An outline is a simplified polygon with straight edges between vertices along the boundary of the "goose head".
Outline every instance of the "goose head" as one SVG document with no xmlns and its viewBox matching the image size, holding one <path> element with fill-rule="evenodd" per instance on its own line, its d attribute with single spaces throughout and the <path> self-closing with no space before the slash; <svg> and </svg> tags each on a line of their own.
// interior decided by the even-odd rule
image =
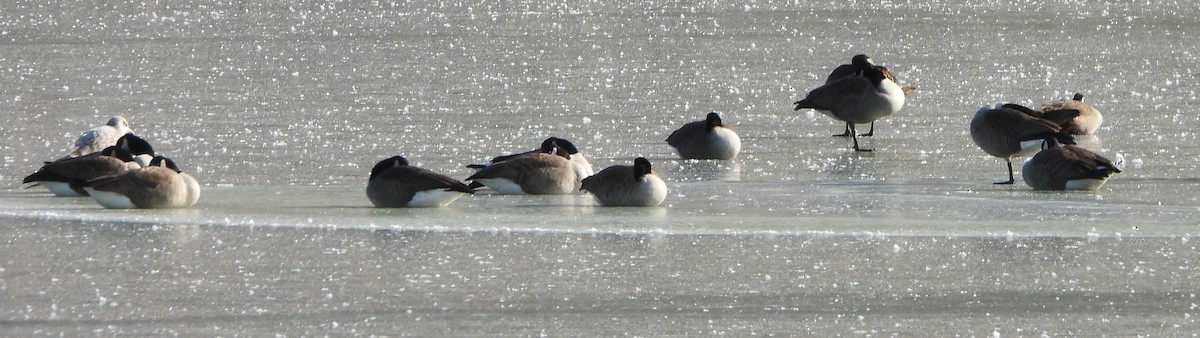
<svg viewBox="0 0 1200 338">
<path fill-rule="evenodd" d="M 369 179 L 372 179 L 386 170 L 391 168 L 408 166 L 409 162 L 402 156 L 393 156 L 377 163 L 372 169 Z"/>
</svg>

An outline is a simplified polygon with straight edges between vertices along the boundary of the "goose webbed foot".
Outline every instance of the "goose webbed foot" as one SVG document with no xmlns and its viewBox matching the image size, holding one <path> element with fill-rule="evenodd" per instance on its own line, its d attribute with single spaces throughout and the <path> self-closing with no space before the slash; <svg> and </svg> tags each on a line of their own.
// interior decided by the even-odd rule
<svg viewBox="0 0 1200 338">
<path fill-rule="evenodd" d="M 857 136 L 863 136 L 870 137 L 874 135 L 874 121 L 873 123 L 872 121 L 870 130 L 866 133 L 860 134 Z"/>
<path fill-rule="evenodd" d="M 841 134 L 835 134 L 831 136 L 836 137 L 848 137 L 852 136 L 855 132 L 853 130 L 853 126 L 849 123 L 847 123 L 844 132 Z"/>
</svg>

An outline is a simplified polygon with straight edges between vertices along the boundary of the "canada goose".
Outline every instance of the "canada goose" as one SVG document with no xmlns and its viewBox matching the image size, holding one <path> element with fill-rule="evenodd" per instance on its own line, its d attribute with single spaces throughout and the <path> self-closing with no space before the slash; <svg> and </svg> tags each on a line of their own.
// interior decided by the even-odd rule
<svg viewBox="0 0 1200 338">
<path fill-rule="evenodd" d="M 1008 168 L 1008 180 L 994 184 L 1014 184 L 1011 157 L 1035 152 L 1046 137 L 1056 137 L 1068 144 L 1074 144 L 1069 135 L 1061 133 L 1062 129 L 1056 121 L 1070 120 L 1077 111 L 1055 111 L 1050 117 L 1056 120 L 1043 118 L 1044 114 L 1033 111 L 1026 107 L 1015 104 L 997 104 L 994 108 L 982 107 L 977 111 L 970 123 L 970 132 L 972 140 L 986 153 L 1005 160 Z"/>
<path fill-rule="evenodd" d="M 576 146 L 571 142 L 565 139 L 556 137 L 549 137 L 543 141 L 539 148 L 521 153 L 497 156 L 491 159 L 489 163 L 498 163 L 515 157 L 537 153 L 546 153 L 550 149 L 556 145 L 564 150 L 569 156 L 571 161 L 576 167 L 577 174 L 581 177 L 586 177 L 591 176 L 594 172 L 593 168 L 585 157 L 581 154 Z M 491 164 L 472 164 L 467 166 L 468 168 L 483 169 Z"/>
<path fill-rule="evenodd" d="M 868 56 L 864 54 L 860 54 L 853 56 L 850 64 L 844 64 L 837 67 L 833 70 L 827 78 L 825 84 L 829 84 L 846 77 L 857 76 L 861 76 L 863 70 L 870 69 L 875 69 L 881 71 L 886 78 L 899 85 L 899 81 L 895 77 L 886 67 L 874 64 L 873 60 Z M 902 85 L 901 89 L 905 96 L 911 95 L 916 91 L 916 86 L 906 85 Z M 848 121 L 844 134 L 834 134 L 833 136 L 840 137 L 850 136 L 851 132 L 851 125 Z M 874 123 L 872 120 L 870 130 L 858 136 L 873 136 Z M 820 111 L 828 115 L 829 111 Z"/>
<path fill-rule="evenodd" d="M 149 166 L 149 162 L 153 159 L 156 154 L 152 146 L 144 139 L 132 133 L 127 133 L 119 138 L 116 143 L 115 146 L 127 151 L 133 156 L 133 159 L 143 167 Z"/>
<path fill-rule="evenodd" d="M 132 132 L 127 120 L 121 116 L 114 116 L 108 120 L 106 124 L 98 127 L 93 128 L 85 132 L 77 138 L 72 149 L 69 153 L 68 157 L 76 157 L 103 150 L 109 146 L 115 145 L 118 139 L 124 135 Z"/>
<path fill-rule="evenodd" d="M 121 173 L 130 170 L 141 168 L 140 164 L 136 162 L 130 152 L 117 146 L 110 146 L 102 151 L 72 158 L 65 158 L 51 162 L 47 162 L 36 172 L 24 178 L 23 183 L 33 183 L 26 187 L 42 186 L 50 190 L 56 197 L 88 196 L 87 192 L 83 189 L 83 185 L 90 180 L 103 176 Z"/>
<path fill-rule="evenodd" d="M 395 156 L 378 162 L 372 169 L 366 189 L 367 196 L 376 207 L 444 207 L 466 194 L 473 194 L 474 190 L 457 180 L 422 168 L 411 166 L 403 156 Z"/>
<path fill-rule="evenodd" d="M 1032 188 L 1040 190 L 1095 190 L 1102 186 L 1112 174 L 1121 172 L 1111 161 L 1091 151 L 1079 147 L 1068 145 L 1061 145 L 1056 138 L 1051 137 L 1044 140 L 1044 149 L 1039 152 L 1026 162 L 1022 169 L 1023 179 Z"/>
<path fill-rule="evenodd" d="M 659 206 L 665 198 L 667 193 L 667 188 L 665 184 L 652 170 L 650 162 L 646 158 L 639 157 L 634 160 L 634 166 L 620 165 L 615 165 L 604 169 L 594 175 L 582 180 L 582 189 L 591 192 L 602 206 Z"/>
<path fill-rule="evenodd" d="M 479 183 L 492 189 L 502 194 L 570 194 L 579 189 L 581 183 L 574 166 L 565 150 L 555 146 L 550 149 L 551 153 L 537 153 L 519 156 L 486 167 L 467 178 L 467 180 Z"/>
<path fill-rule="evenodd" d="M 675 148 L 679 156 L 684 159 L 711 159 L 726 160 L 734 158 L 740 151 L 741 146 L 739 137 L 736 132 L 726 126 L 716 112 L 711 112 L 706 115 L 706 120 L 689 122 L 673 132 L 666 140 L 669 145 Z"/>
<path fill-rule="evenodd" d="M 1080 93 L 1076 93 L 1071 100 L 1057 100 L 1044 103 L 1038 107 L 1038 111 L 1044 112 L 1058 110 L 1079 110 L 1079 115 L 1062 126 L 1065 131 L 1071 134 L 1080 135 L 1091 135 L 1095 133 L 1101 125 L 1103 121 L 1103 117 L 1100 112 L 1090 105 L 1083 101 L 1084 96 Z"/>
<path fill-rule="evenodd" d="M 871 149 L 860 148 L 855 133 L 855 124 L 869 123 L 899 111 L 905 102 L 904 94 L 898 85 L 892 81 L 886 79 L 882 72 L 876 69 L 866 69 L 861 72 L 863 76 L 853 76 L 840 79 L 810 91 L 804 99 L 795 102 L 795 110 L 809 108 L 821 111 L 827 111 L 830 116 L 836 119 L 847 122 L 850 129 L 855 151 L 871 151 Z"/>
<path fill-rule="evenodd" d="M 100 204 L 106 208 L 115 209 L 150 208 L 185 208 L 194 205 L 198 200 L 200 193 L 200 187 L 197 181 L 189 175 L 180 171 L 176 164 L 170 159 L 161 156 L 157 156 L 150 162 L 150 166 L 113 175 L 104 176 L 90 181 L 85 185 L 85 190 Z"/>
</svg>

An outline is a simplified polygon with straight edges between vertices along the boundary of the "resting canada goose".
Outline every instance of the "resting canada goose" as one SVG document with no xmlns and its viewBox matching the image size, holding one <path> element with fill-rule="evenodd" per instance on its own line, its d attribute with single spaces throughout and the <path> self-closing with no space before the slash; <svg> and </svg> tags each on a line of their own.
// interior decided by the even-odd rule
<svg viewBox="0 0 1200 338">
<path fill-rule="evenodd" d="M 673 132 L 666 140 L 669 145 L 675 148 L 679 156 L 684 159 L 711 159 L 726 160 L 734 158 L 740 151 L 740 139 L 736 132 L 726 126 L 716 112 L 711 112 L 706 115 L 706 120 L 689 122 Z"/>
<path fill-rule="evenodd" d="M 68 157 L 76 157 L 103 150 L 109 146 L 115 145 L 118 139 L 124 135 L 132 132 L 127 120 L 121 116 L 114 116 L 108 120 L 106 124 L 98 127 L 93 128 L 85 132 L 77 138 L 72 149 L 69 153 Z"/>
<path fill-rule="evenodd" d="M 550 149 L 551 153 L 537 153 L 520 156 L 488 166 L 467 178 L 467 180 L 479 183 L 492 189 L 502 194 L 570 194 L 579 189 L 580 179 L 577 175 L 574 165 L 570 162 L 568 153 L 556 146 Z"/>
<path fill-rule="evenodd" d="M 46 163 L 36 172 L 24 178 L 23 183 L 33 183 L 26 187 L 42 186 L 48 189 L 57 197 L 87 196 L 87 192 L 83 189 L 83 185 L 90 180 L 103 176 L 121 173 L 130 170 L 141 168 L 140 164 L 136 162 L 130 152 L 117 146 L 110 146 L 102 151 L 72 158 L 65 158 L 55 161 Z"/>
<path fill-rule="evenodd" d="M 827 111 L 829 116 L 847 123 L 850 129 L 855 151 L 871 151 L 871 149 L 860 148 L 855 133 L 855 124 L 869 123 L 889 115 L 893 114 L 901 109 L 905 101 L 904 93 L 895 82 L 887 80 L 882 72 L 876 69 L 866 69 L 861 71 L 862 76 L 853 76 L 840 79 L 810 91 L 805 98 L 795 103 L 795 110 L 809 108 L 821 111 Z"/>
<path fill-rule="evenodd" d="M 1074 143 L 1067 134 L 1061 133 L 1062 129 L 1057 121 L 1068 121 L 1078 111 L 1052 111 L 1049 116 L 1055 120 L 1039 117 L 1046 115 L 1017 104 L 997 104 L 994 108 L 982 107 L 977 111 L 970 124 L 971 139 L 986 153 L 1005 160 L 1008 168 L 1008 180 L 995 184 L 1014 184 L 1011 157 L 1028 154 L 1039 149 L 1042 142 L 1048 137 L 1057 137 L 1067 144 Z"/>
<path fill-rule="evenodd" d="M 899 81 L 895 77 L 886 67 L 880 65 L 876 65 L 870 57 L 864 54 L 860 54 L 853 56 L 850 64 L 844 64 L 837 67 L 832 71 L 825 82 L 826 85 L 846 77 L 855 76 L 861 76 L 863 70 L 870 69 L 876 69 L 881 71 L 886 78 L 899 85 Z M 906 97 L 912 94 L 916 91 L 916 86 L 904 85 L 900 87 Z M 839 137 L 851 136 L 850 123 L 847 123 L 844 133 L 832 135 Z M 873 136 L 874 122 L 871 122 L 870 131 L 858 136 Z M 820 112 L 828 114 L 827 110 Z"/>
<path fill-rule="evenodd" d="M 537 153 L 547 153 L 553 146 L 558 146 L 568 154 L 572 163 L 576 166 L 576 170 L 579 177 L 586 177 L 592 175 L 594 172 L 593 168 L 585 157 L 581 154 L 576 146 L 568 140 L 556 137 L 549 137 L 543 141 L 539 148 L 521 153 L 497 156 L 490 160 L 490 163 L 498 163 L 515 157 Z M 472 164 L 467 166 L 468 168 L 483 169 L 491 164 Z"/>
<path fill-rule="evenodd" d="M 144 139 L 132 133 L 127 133 L 119 138 L 116 143 L 116 146 L 131 153 L 133 159 L 143 167 L 148 166 L 150 161 L 153 159 L 156 154 L 152 146 Z"/>
<path fill-rule="evenodd" d="M 634 160 L 634 166 L 620 165 L 615 165 L 604 169 L 594 175 L 582 180 L 582 189 L 591 192 L 602 206 L 655 206 L 660 205 L 667 195 L 667 188 L 665 184 L 652 170 L 650 162 L 644 158 L 640 157 Z"/>
<path fill-rule="evenodd" d="M 1039 106 L 1038 111 L 1044 112 L 1058 110 L 1079 110 L 1079 115 L 1062 126 L 1067 133 L 1078 135 L 1091 135 L 1096 132 L 1103 122 L 1103 118 L 1099 111 L 1087 103 L 1083 101 L 1084 96 L 1080 93 L 1076 93 L 1071 100 L 1057 100 L 1045 103 Z"/>
<path fill-rule="evenodd" d="M 1056 138 L 1051 137 L 1044 140 L 1044 149 L 1039 152 L 1026 162 L 1022 169 L 1023 179 L 1032 188 L 1040 190 L 1095 190 L 1102 186 L 1112 174 L 1121 172 L 1111 161 L 1091 151 L 1079 147 L 1068 145 L 1061 145 Z"/>
<path fill-rule="evenodd" d="M 474 191 L 458 180 L 421 168 L 410 166 L 405 157 L 395 156 L 379 162 L 374 166 L 369 177 L 366 193 L 371 202 L 377 207 L 444 207 L 466 194 L 473 194 Z"/>
<path fill-rule="evenodd" d="M 115 209 L 154 208 L 184 208 L 192 206 L 198 201 L 200 190 L 198 182 L 188 174 L 181 172 L 173 161 L 161 156 L 157 156 L 150 162 L 150 166 L 113 175 L 104 176 L 88 182 L 84 188 L 97 202 L 106 208 Z"/>
</svg>

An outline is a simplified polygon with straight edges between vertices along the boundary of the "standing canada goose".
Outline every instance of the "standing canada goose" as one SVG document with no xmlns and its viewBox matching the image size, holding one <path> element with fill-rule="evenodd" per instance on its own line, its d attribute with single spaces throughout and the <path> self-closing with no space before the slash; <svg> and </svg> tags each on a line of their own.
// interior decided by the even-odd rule
<svg viewBox="0 0 1200 338">
<path fill-rule="evenodd" d="M 197 181 L 189 175 L 180 171 L 177 165 L 170 159 L 157 155 L 146 168 L 127 171 L 119 174 L 104 176 L 88 182 L 84 188 L 97 202 L 106 208 L 115 209 L 154 208 L 185 208 L 194 205 L 198 200 L 200 193 L 200 187 Z"/>
<path fill-rule="evenodd" d="M 539 148 L 525 152 L 513 154 L 496 156 L 490 160 L 490 164 L 471 164 L 467 166 L 468 168 L 481 169 L 495 163 L 501 162 L 515 157 L 538 153 L 547 153 L 553 146 L 558 146 L 568 154 L 572 162 L 576 167 L 577 174 L 581 177 L 586 177 L 591 176 L 594 172 L 593 168 L 585 157 L 581 154 L 576 146 L 571 142 L 565 139 L 556 137 L 549 137 L 543 141 Z"/>
<path fill-rule="evenodd" d="M 993 109 L 985 106 L 977 111 L 970 124 L 970 132 L 972 139 L 982 150 L 991 155 L 1005 160 L 1008 168 L 1008 180 L 994 184 L 1014 184 L 1011 157 L 1028 154 L 1039 149 L 1043 140 L 1049 137 L 1057 137 L 1067 144 L 1074 143 L 1067 134 L 1062 133 L 1062 128 L 1057 121 L 1070 120 L 1078 111 L 1057 111 L 1049 115 L 1056 120 L 1043 118 L 1044 114 L 1033 111 L 1026 107 L 1015 104 L 997 104 Z"/>
<path fill-rule="evenodd" d="M 371 202 L 377 207 L 444 207 L 466 194 L 473 194 L 474 190 L 457 180 L 422 168 L 411 166 L 403 156 L 395 156 L 379 162 L 374 166 L 369 177 L 366 193 Z"/>
<path fill-rule="evenodd" d="M 118 139 L 124 135 L 132 132 L 127 120 L 121 116 L 114 116 L 108 120 L 106 124 L 98 127 L 93 128 L 85 132 L 77 138 L 72 149 L 69 153 L 68 157 L 76 157 L 103 150 L 109 146 L 115 145 Z"/>
<path fill-rule="evenodd" d="M 1084 96 L 1080 93 L 1076 93 L 1071 100 L 1057 100 L 1045 103 L 1039 106 L 1038 111 L 1045 112 L 1059 110 L 1079 110 L 1079 115 L 1073 119 L 1062 125 L 1065 131 L 1071 134 L 1078 135 L 1091 135 L 1096 132 L 1103 122 L 1103 118 L 1100 112 L 1090 105 L 1083 101 Z"/>
<path fill-rule="evenodd" d="M 594 175 L 582 180 L 582 189 L 591 192 L 602 206 L 659 206 L 665 198 L 668 191 L 665 184 L 652 170 L 650 162 L 646 158 L 639 157 L 634 160 L 634 166 L 620 165 L 615 165 L 604 169 Z"/>
<path fill-rule="evenodd" d="M 555 146 L 550 149 L 550 153 L 537 153 L 519 156 L 486 167 L 467 178 L 467 180 L 479 183 L 492 189 L 502 194 L 570 194 L 578 190 L 581 184 L 574 165 L 570 161 L 567 152 L 559 147 Z"/>
<path fill-rule="evenodd" d="M 901 109 L 905 101 L 904 93 L 895 82 L 888 80 L 880 70 L 874 69 L 861 70 L 862 76 L 853 76 L 840 79 L 810 91 L 804 99 L 795 102 L 795 110 L 809 108 L 821 111 L 828 111 L 827 115 L 839 120 L 847 122 L 850 129 L 854 144 L 854 151 L 871 151 L 871 149 L 860 148 L 857 139 L 855 124 L 870 123 L 881 118 L 893 114 Z"/>
<path fill-rule="evenodd" d="M 1051 137 L 1044 140 L 1045 148 L 1032 157 L 1023 167 L 1023 180 L 1031 187 L 1038 190 L 1095 190 L 1102 186 L 1112 174 L 1121 172 L 1111 161 L 1091 151 L 1079 147 L 1068 145 L 1061 145 L 1056 138 Z"/>
<path fill-rule="evenodd" d="M 829 84 L 843 78 L 854 76 L 862 76 L 862 72 L 867 69 L 875 69 L 881 71 L 886 78 L 899 85 L 898 81 L 892 73 L 885 67 L 880 65 L 876 65 L 870 57 L 864 54 L 860 54 L 853 56 L 850 64 L 844 64 L 837 67 L 833 70 L 827 78 L 825 84 Z M 916 87 L 909 85 L 904 85 L 900 88 L 906 97 L 915 93 Z M 843 137 L 851 135 L 851 123 L 847 122 L 845 133 L 832 135 L 836 137 Z M 869 131 L 858 136 L 873 136 L 874 126 L 873 120 Z M 829 111 L 820 111 L 828 115 Z"/>
<path fill-rule="evenodd" d="M 726 160 L 734 158 L 740 151 L 741 146 L 739 137 L 736 132 L 726 126 L 716 112 L 711 112 L 706 115 L 706 120 L 689 122 L 673 132 L 666 140 L 669 145 L 675 148 L 679 156 L 683 159 L 711 159 Z"/>
<path fill-rule="evenodd" d="M 57 197 L 88 196 L 83 187 L 88 181 L 103 176 L 117 174 L 142 167 L 134 158 L 130 152 L 117 146 L 110 146 L 102 151 L 72 158 L 65 158 L 51 162 L 47 162 L 36 172 L 24 178 L 23 183 L 33 183 L 25 188 L 36 186 L 42 186 L 50 190 Z"/>
</svg>

